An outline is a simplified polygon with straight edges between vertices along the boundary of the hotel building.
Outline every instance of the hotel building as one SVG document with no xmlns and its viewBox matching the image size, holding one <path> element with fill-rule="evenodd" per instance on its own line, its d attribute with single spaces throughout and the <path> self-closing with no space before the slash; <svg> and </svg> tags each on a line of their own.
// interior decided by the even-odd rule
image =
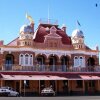
<svg viewBox="0 0 100 100">
<path fill-rule="evenodd" d="M 7 86 L 12 87 L 17 91 L 23 94 L 24 93 L 27 95 L 40 95 L 42 89 L 46 87 L 48 87 L 52 85 L 52 87 L 56 93 L 56 95 L 93 95 L 100 94 L 100 76 L 99 55 L 99 49 L 97 46 L 94 51 L 88 46 L 85 44 L 85 40 L 84 33 L 82 30 L 78 29 L 73 30 L 72 34 L 70 37 L 67 33 L 67 28 L 64 24 L 60 29 L 58 24 L 56 21 L 52 22 L 51 20 L 44 21 L 46 20 L 40 20 L 38 26 L 36 30 L 34 30 L 34 23 L 32 20 L 27 26 L 26 24 L 21 27 L 19 31 L 19 36 L 6 45 L 5 46 L 2 40 L 0 42 L 0 83 L 1 87 L 3 86 Z"/>
</svg>

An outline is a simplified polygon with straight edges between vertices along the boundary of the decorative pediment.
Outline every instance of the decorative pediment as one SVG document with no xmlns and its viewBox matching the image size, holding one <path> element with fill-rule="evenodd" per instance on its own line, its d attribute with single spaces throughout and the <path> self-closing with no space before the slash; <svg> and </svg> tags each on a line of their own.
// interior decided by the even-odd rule
<svg viewBox="0 0 100 100">
<path fill-rule="evenodd" d="M 50 33 L 56 33 L 57 29 L 56 30 L 55 26 L 52 26 L 50 29 Z"/>
<path fill-rule="evenodd" d="M 58 30 L 54 27 L 56 26 L 52 26 L 50 29 L 50 34 L 46 35 L 45 37 L 58 38 L 63 38 L 55 32 Z"/>
</svg>

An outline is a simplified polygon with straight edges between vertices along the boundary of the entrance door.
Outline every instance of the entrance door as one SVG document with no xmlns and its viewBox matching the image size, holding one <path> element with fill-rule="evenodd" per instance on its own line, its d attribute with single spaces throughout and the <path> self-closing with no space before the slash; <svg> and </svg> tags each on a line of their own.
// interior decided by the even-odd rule
<svg viewBox="0 0 100 100">
<path fill-rule="evenodd" d="M 63 91 L 64 95 L 68 95 L 68 80 L 63 80 Z"/>
</svg>

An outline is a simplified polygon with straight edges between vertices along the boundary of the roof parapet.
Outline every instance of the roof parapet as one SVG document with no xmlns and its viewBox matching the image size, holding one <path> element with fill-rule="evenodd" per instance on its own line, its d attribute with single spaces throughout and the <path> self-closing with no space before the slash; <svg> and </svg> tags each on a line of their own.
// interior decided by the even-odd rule
<svg viewBox="0 0 100 100">
<path fill-rule="evenodd" d="M 39 24 L 49 24 L 54 25 L 58 25 L 58 21 L 57 20 L 49 19 L 40 19 L 39 22 Z"/>
</svg>

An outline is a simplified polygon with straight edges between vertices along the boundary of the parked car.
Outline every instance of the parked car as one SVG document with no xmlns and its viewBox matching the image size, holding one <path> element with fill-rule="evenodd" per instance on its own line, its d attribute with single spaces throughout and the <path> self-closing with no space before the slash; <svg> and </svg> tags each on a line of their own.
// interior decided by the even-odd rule
<svg viewBox="0 0 100 100">
<path fill-rule="evenodd" d="M 3 96 L 19 96 L 19 93 L 12 88 L 10 87 L 1 87 L 0 90 L 0 95 Z"/>
<path fill-rule="evenodd" d="M 55 92 L 52 88 L 48 87 L 46 88 L 45 88 L 41 91 L 41 95 L 44 96 L 55 96 Z"/>
</svg>

